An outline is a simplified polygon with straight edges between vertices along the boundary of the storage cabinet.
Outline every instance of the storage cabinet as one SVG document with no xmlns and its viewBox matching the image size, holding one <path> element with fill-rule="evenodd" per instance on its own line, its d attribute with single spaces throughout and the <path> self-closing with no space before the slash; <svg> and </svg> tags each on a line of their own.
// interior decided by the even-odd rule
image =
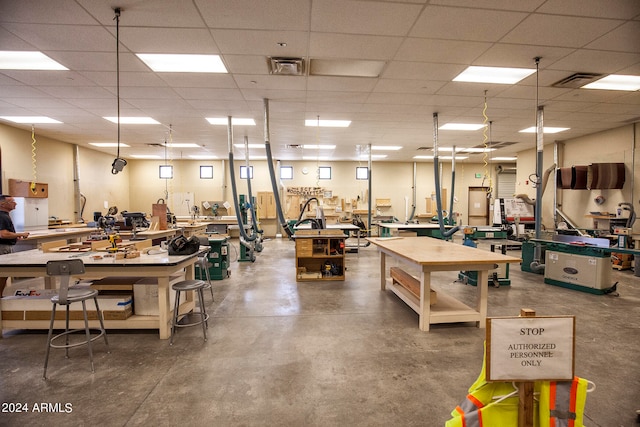
<svg viewBox="0 0 640 427">
<path fill-rule="evenodd" d="M 304 281 L 345 280 L 345 235 L 334 230 L 325 230 L 298 230 L 294 236 L 296 247 L 296 281 Z"/>
<path fill-rule="evenodd" d="M 276 219 L 276 210 L 274 194 L 271 192 L 258 192 L 257 205 L 258 210 L 258 214 L 261 219 Z"/>
</svg>

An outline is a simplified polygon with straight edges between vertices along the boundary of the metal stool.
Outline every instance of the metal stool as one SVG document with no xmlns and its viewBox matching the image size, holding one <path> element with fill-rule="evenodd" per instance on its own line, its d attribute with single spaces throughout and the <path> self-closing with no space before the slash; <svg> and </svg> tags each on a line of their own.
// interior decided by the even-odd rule
<svg viewBox="0 0 640 427">
<path fill-rule="evenodd" d="M 52 305 L 53 304 L 45 358 L 43 378 L 46 379 L 48 360 L 51 348 L 64 348 L 66 353 L 64 357 L 69 358 L 69 348 L 87 344 L 90 360 L 91 372 L 94 372 L 92 342 L 103 336 L 109 354 L 109 349 L 108 342 L 102 316 L 97 299 L 98 291 L 93 289 L 69 289 L 70 276 L 73 275 L 83 274 L 85 271 L 83 262 L 79 259 L 70 259 L 68 260 L 48 261 L 46 267 L 47 275 L 52 276 L 61 276 L 61 281 L 58 295 L 51 298 Z M 82 305 L 85 328 L 72 330 L 69 329 L 69 304 L 81 301 Z M 96 336 L 91 337 L 91 331 L 89 327 L 86 306 L 86 300 L 93 298 L 95 304 L 100 327 Z M 58 305 L 62 305 L 66 306 L 66 325 L 65 332 L 52 336 L 53 332 L 56 309 Z M 86 333 L 86 340 L 74 343 L 69 342 L 69 334 L 83 331 Z M 64 336 L 65 338 L 65 344 L 54 344 L 55 340 Z"/>
<path fill-rule="evenodd" d="M 176 327 L 187 327 L 202 324 L 204 336 L 204 340 L 207 341 L 206 329 L 208 326 L 209 315 L 206 313 L 206 309 L 204 303 L 203 290 L 206 286 L 206 282 L 199 280 L 184 280 L 172 285 L 172 289 L 176 292 L 176 296 L 172 326 L 170 345 L 172 345 Z M 200 313 L 196 313 L 200 315 L 200 320 L 198 321 L 186 324 L 178 324 L 179 316 L 180 294 L 188 291 L 195 291 L 197 292 L 200 304 Z"/>
<path fill-rule="evenodd" d="M 204 276 L 206 279 L 205 284 L 203 289 L 209 289 L 213 300 L 214 298 L 213 290 L 211 281 L 209 268 L 212 264 L 208 260 L 208 255 L 210 251 L 209 247 L 205 252 L 198 254 L 198 263 L 197 265 L 201 272 L 200 275 L 201 279 L 203 277 L 202 272 L 204 272 Z"/>
</svg>

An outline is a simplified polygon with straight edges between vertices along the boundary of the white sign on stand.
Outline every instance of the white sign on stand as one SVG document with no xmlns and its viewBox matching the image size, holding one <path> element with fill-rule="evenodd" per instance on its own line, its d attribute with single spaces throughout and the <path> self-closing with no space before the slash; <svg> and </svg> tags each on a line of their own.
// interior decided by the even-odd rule
<svg viewBox="0 0 640 427">
<path fill-rule="evenodd" d="M 574 376 L 575 330 L 575 316 L 560 316 L 558 317 L 525 317 L 487 318 L 487 349 L 486 374 L 488 381 L 507 381 L 572 380 Z"/>
</svg>

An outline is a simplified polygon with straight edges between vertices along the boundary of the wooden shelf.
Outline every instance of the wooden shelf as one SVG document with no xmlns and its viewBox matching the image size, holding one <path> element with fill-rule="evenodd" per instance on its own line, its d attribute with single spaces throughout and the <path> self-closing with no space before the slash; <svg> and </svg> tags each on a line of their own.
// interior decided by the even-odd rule
<svg viewBox="0 0 640 427">
<path fill-rule="evenodd" d="M 298 230 L 294 236 L 296 244 L 296 281 L 314 281 L 345 280 L 345 234 L 336 234 L 335 230 Z"/>
</svg>

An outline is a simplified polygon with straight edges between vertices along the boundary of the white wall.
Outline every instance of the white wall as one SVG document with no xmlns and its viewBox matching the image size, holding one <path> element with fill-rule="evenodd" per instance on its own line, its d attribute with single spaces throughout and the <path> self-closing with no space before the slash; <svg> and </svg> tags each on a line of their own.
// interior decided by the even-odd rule
<svg viewBox="0 0 640 427">
<path fill-rule="evenodd" d="M 638 189 L 640 189 L 640 175 L 634 172 L 633 146 L 635 132 L 635 142 L 640 139 L 640 126 L 627 125 L 618 128 L 558 143 L 559 162 L 558 167 L 567 167 L 597 163 L 616 163 L 621 162 L 625 164 L 625 183 L 623 189 L 585 190 L 558 190 L 556 199 L 559 207 L 578 227 L 589 228 L 593 226 L 593 220 L 585 215 L 592 211 L 615 213 L 619 202 L 633 202 L 636 210 L 638 210 Z M 535 173 L 536 149 L 519 153 L 517 165 L 517 193 L 524 193 L 535 199 L 536 191 L 529 180 L 529 175 Z M 554 184 L 552 177 L 549 182 L 542 201 L 542 222 L 545 228 L 553 230 Z M 543 171 L 554 163 L 554 142 L 544 145 L 543 158 Z M 601 205 L 597 205 L 593 200 L 599 195 L 605 196 L 606 201 Z M 640 153 L 635 152 L 635 165 L 640 165 Z M 640 224 L 635 224 L 634 231 L 640 230 Z"/>
</svg>

